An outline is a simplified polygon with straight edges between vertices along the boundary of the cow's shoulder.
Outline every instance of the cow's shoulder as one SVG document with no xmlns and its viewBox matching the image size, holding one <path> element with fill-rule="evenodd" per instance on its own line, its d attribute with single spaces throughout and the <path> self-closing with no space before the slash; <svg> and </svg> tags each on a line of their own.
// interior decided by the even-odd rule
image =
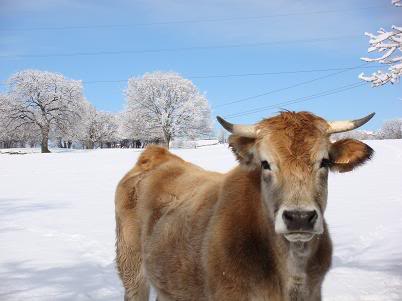
<svg viewBox="0 0 402 301">
<path fill-rule="evenodd" d="M 136 166 L 136 170 L 140 172 L 148 171 L 154 169 L 162 164 L 170 161 L 174 161 L 178 163 L 185 163 L 182 159 L 168 151 L 166 148 L 160 146 L 154 145 L 150 145 L 142 152 L 137 161 Z"/>
</svg>

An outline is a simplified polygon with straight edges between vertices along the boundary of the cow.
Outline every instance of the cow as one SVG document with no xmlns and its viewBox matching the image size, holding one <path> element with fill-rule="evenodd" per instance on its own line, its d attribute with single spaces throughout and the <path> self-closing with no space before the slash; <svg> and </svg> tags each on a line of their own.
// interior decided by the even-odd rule
<svg viewBox="0 0 402 301">
<path fill-rule="evenodd" d="M 324 215 L 327 203 L 328 171 L 348 172 L 372 158 L 373 150 L 363 142 L 354 139 L 330 140 L 330 134 L 352 130 L 368 122 L 374 114 L 355 120 L 329 122 L 311 113 L 284 111 L 273 117 L 265 119 L 253 125 L 232 124 L 217 116 L 219 123 L 230 132 L 229 145 L 240 164 L 225 174 L 207 171 L 182 159 L 159 146 L 150 146 L 140 155 L 136 164 L 118 183 L 115 198 L 116 228 L 116 259 L 119 275 L 124 285 L 126 301 L 148 300 L 150 286 L 155 288 L 159 301 L 187 300 L 206 301 L 244 301 L 248 300 L 263 301 L 321 301 L 321 287 L 325 276 L 331 265 L 332 245 Z"/>
</svg>

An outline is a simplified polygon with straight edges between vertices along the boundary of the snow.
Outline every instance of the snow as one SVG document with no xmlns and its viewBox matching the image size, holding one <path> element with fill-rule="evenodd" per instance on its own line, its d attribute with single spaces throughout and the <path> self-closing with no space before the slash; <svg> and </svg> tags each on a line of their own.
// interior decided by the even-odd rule
<svg viewBox="0 0 402 301">
<path fill-rule="evenodd" d="M 140 150 L 130 149 L 62 152 L 49 154 L 30 153 L 23 155 L 0 154 L 0 300 L 113 300 L 123 300 L 123 291 L 114 267 L 114 208 L 113 197 L 116 183 L 135 162 Z M 329 183 L 329 198 L 326 216 L 334 244 L 333 266 L 324 283 L 324 300 L 333 301 L 402 300 L 402 214 L 402 187 L 401 183 L 402 157 L 402 140 L 367 141 L 377 152 L 371 162 L 351 173 L 331 175 Z M 205 168 L 220 171 L 228 171 L 235 163 L 233 156 L 225 145 L 213 145 L 195 149 L 173 150 L 176 154 Z"/>
</svg>

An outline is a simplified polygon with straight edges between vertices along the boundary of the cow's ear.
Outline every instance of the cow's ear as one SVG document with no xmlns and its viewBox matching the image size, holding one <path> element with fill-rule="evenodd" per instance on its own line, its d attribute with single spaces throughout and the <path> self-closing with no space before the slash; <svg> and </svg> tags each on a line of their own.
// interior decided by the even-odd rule
<svg viewBox="0 0 402 301">
<path fill-rule="evenodd" d="M 251 166 L 254 164 L 254 160 L 255 154 L 254 150 L 255 148 L 255 138 L 251 138 L 243 137 L 236 135 L 230 135 L 229 138 L 229 146 L 232 150 L 236 157 L 239 162 L 244 165 Z"/>
<path fill-rule="evenodd" d="M 347 172 L 352 170 L 356 167 L 363 164 L 372 157 L 374 151 L 371 147 L 360 141 L 353 139 L 343 139 L 331 144 L 329 154 L 331 161 L 331 170 L 336 171 L 343 172 Z"/>
</svg>

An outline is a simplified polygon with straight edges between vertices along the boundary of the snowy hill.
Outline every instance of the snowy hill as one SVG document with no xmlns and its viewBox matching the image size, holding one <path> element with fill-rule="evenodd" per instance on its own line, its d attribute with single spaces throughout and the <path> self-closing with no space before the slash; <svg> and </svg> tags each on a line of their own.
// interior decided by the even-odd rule
<svg viewBox="0 0 402 301">
<path fill-rule="evenodd" d="M 0 155 L 0 300 L 122 300 L 122 289 L 114 269 L 114 209 L 113 198 L 115 186 L 124 173 L 135 163 L 139 150 L 122 150 L 118 149 L 46 154 Z M 330 175 L 329 200 L 326 215 L 335 248 L 333 268 L 324 282 L 324 300 L 334 301 L 385 300 L 402 300 L 402 154 L 402 141 L 367 141 L 377 153 L 371 162 L 351 173 Z M 228 171 L 235 163 L 232 154 L 224 145 L 213 145 L 197 149 L 173 150 L 176 154 L 205 168 L 220 171 Z"/>
</svg>

